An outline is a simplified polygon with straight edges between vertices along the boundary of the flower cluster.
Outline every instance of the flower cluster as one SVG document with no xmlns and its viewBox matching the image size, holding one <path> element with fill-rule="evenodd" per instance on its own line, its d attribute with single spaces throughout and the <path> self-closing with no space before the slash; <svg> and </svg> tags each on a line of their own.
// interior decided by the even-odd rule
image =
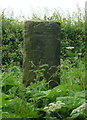
<svg viewBox="0 0 87 120">
<path fill-rule="evenodd" d="M 83 110 L 87 109 L 87 103 L 85 103 L 83 104 L 77 108 L 73 110 L 71 114 L 73 114 L 77 112 L 83 111 Z"/>
<path fill-rule="evenodd" d="M 61 109 L 62 106 L 66 104 L 61 102 L 62 101 L 58 101 L 55 103 L 51 103 L 46 107 L 44 107 L 44 109 L 49 115 L 51 112 L 55 112 L 57 109 Z"/>
<path fill-rule="evenodd" d="M 82 53 L 78 53 L 78 55 L 82 55 Z"/>
<path fill-rule="evenodd" d="M 73 47 L 66 47 L 66 49 L 70 49 L 70 50 L 75 48 Z"/>
</svg>

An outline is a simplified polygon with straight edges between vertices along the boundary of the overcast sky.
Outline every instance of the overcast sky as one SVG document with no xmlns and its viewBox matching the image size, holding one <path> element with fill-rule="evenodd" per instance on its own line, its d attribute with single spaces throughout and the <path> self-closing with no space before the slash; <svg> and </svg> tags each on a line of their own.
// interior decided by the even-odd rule
<svg viewBox="0 0 87 120">
<path fill-rule="evenodd" d="M 1 10 L 5 9 L 7 10 L 7 14 L 10 14 L 11 11 L 13 11 L 15 16 L 19 16 L 22 15 L 30 17 L 32 16 L 32 13 L 40 14 L 39 15 L 47 13 L 45 14 L 51 14 L 54 10 L 55 12 L 55 9 L 65 12 L 68 10 L 68 11 L 72 13 L 72 12 L 76 10 L 77 4 L 78 4 L 81 9 L 84 9 L 85 7 L 85 1 L 87 0 L 0 0 L 0 8 Z"/>
</svg>

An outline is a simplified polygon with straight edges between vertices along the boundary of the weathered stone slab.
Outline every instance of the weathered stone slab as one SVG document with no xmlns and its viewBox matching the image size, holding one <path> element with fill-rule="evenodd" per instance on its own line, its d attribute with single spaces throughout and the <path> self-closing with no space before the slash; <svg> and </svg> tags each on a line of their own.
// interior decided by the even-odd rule
<svg viewBox="0 0 87 120">
<path fill-rule="evenodd" d="M 25 85 L 29 85 L 31 81 L 32 82 L 34 78 L 35 77 L 33 71 L 32 73 L 33 65 L 37 66 L 45 64 L 48 64 L 51 68 L 51 66 L 55 66 L 59 65 L 60 61 L 60 24 L 59 22 L 49 21 L 26 21 L 25 24 L 24 41 L 24 66 L 23 64 L 24 73 L 23 80 Z"/>
</svg>

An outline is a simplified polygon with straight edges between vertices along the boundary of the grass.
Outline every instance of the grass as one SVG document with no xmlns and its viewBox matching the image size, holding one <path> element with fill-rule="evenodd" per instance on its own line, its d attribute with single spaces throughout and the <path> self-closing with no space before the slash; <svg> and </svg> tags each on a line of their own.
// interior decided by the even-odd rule
<svg viewBox="0 0 87 120">
<path fill-rule="evenodd" d="M 84 115 L 86 118 L 86 114 L 84 112 L 84 108 L 83 110 L 73 114 L 71 114 L 73 110 L 80 106 L 81 105 L 85 102 L 85 96 L 84 83 L 84 79 L 85 75 L 84 74 L 85 71 L 84 67 L 85 67 L 83 62 L 81 59 L 77 65 L 74 63 L 70 63 L 70 62 L 67 58 L 65 61 L 61 60 L 61 66 L 60 64 L 61 73 L 60 71 L 61 77 L 61 81 L 60 85 L 57 86 L 52 89 L 51 89 L 46 85 L 48 84 L 44 78 L 42 81 L 38 81 L 38 79 L 37 78 L 37 82 L 27 87 L 24 87 L 21 80 L 22 78 L 22 73 L 19 67 L 17 66 L 10 66 L 3 72 L 2 89 L 2 114 L 3 118 L 45 118 L 45 119 L 49 117 L 49 118 L 62 119 L 66 118 L 71 118 L 75 119 L 81 117 L 85 120 Z M 50 112 L 50 114 L 46 113 L 47 111 L 43 109 L 51 103 L 55 103 L 54 104 L 58 101 L 64 102 L 65 106 L 59 108 L 58 110 L 57 108 Z M 40 74 L 37 73 L 38 78 Z M 78 59 L 75 61 L 78 62 Z M 58 115 L 59 113 L 59 117 Z"/>
<path fill-rule="evenodd" d="M 22 42 L 23 36 L 22 38 L 23 32 L 23 26 L 22 22 L 21 25 L 16 22 L 14 18 L 12 21 L 12 18 L 8 19 L 4 17 L 3 21 L 2 21 L 4 26 L 3 29 L 4 38 L 3 47 L 3 59 L 4 57 L 2 72 L 2 107 L 0 103 L 0 105 L 2 108 L 2 118 L 32 118 L 41 119 L 64 120 L 81 120 L 79 119 L 85 120 L 87 119 L 87 115 L 86 115 L 84 107 L 80 107 L 86 102 L 85 97 L 85 92 L 86 94 L 85 87 L 85 59 L 84 55 L 85 51 L 84 30 L 84 16 L 78 8 L 78 12 L 73 14 L 72 16 L 68 14 L 67 18 L 63 18 L 58 12 L 54 13 L 51 17 L 44 16 L 43 20 L 52 20 L 61 22 L 61 50 L 60 65 L 54 75 L 60 75 L 60 84 L 54 88 L 50 88 L 49 86 L 50 82 L 47 82 L 43 72 L 47 70 L 40 67 L 36 70 L 32 71 L 36 73 L 36 76 L 35 83 L 25 87 L 22 81 L 23 72 L 22 65 L 18 64 L 21 62 L 22 64 L 22 59 L 19 55 L 18 51 L 22 50 L 22 46 L 23 40 Z M 11 44 L 9 44 L 12 40 L 14 41 L 16 46 L 16 51 L 14 47 L 13 45 L 13 54 L 11 54 Z M 36 16 L 33 16 L 32 20 L 36 20 L 41 19 Z M 10 34 L 7 32 L 11 30 L 9 28 L 12 28 L 12 33 Z M 17 27 L 17 31 L 20 34 L 15 34 L 16 32 L 15 31 Z M 8 28 L 7 30 L 6 28 L 6 23 L 8 23 Z M 41 75 L 43 79 L 40 82 L 40 80 Z M 46 65 L 41 65 L 46 67 L 48 65 L 44 64 Z M 18 59 L 16 59 L 17 57 L 18 55 Z"/>
</svg>

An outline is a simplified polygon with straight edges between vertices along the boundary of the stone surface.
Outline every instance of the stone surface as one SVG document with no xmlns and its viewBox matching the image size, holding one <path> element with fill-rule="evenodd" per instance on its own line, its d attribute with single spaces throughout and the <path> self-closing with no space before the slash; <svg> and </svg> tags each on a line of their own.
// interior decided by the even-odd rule
<svg viewBox="0 0 87 120">
<path fill-rule="evenodd" d="M 36 65 L 37 68 L 40 65 L 47 64 L 50 66 L 48 67 L 54 66 L 58 66 L 60 62 L 60 24 L 59 22 L 49 21 L 26 21 L 25 23 L 24 40 L 24 62 L 23 67 L 24 73 L 23 80 L 25 85 L 29 85 L 30 83 L 34 81 L 35 76 L 33 72 L 32 71 Z M 52 73 L 56 71 L 54 69 Z"/>
</svg>

